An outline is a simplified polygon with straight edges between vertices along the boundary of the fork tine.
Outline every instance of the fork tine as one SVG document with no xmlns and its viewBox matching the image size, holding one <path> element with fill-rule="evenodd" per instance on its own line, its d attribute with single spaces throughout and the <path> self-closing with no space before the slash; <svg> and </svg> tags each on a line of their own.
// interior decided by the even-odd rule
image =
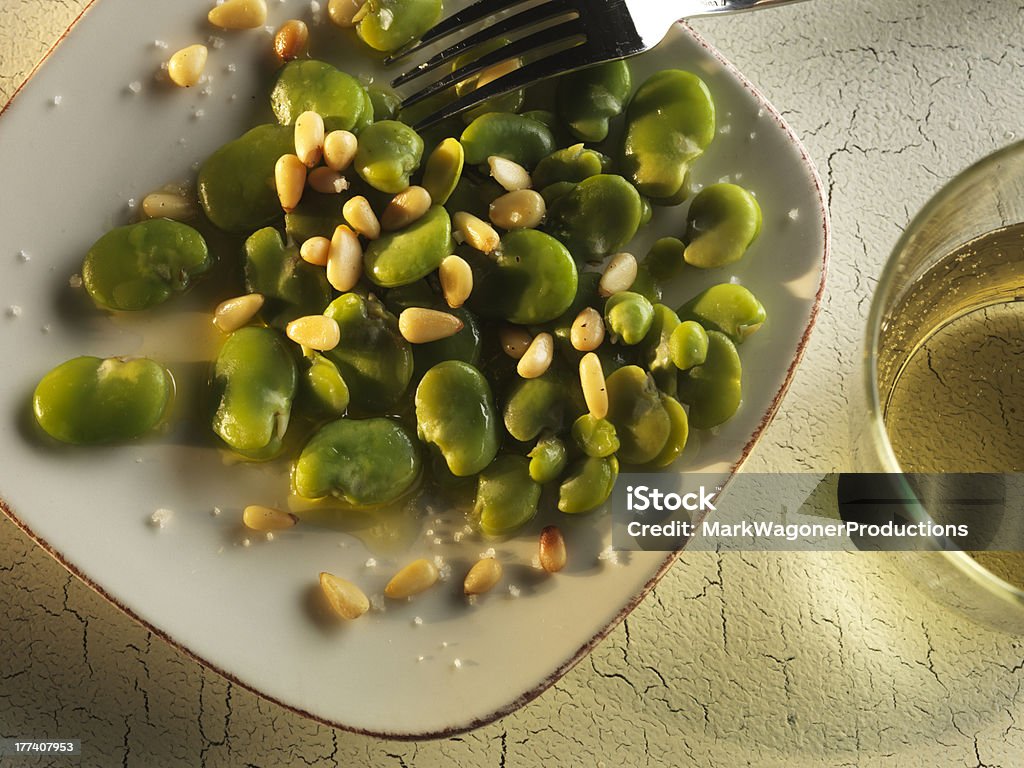
<svg viewBox="0 0 1024 768">
<path fill-rule="evenodd" d="M 488 99 L 545 79 L 598 62 L 600 57 L 580 51 L 580 46 L 575 46 L 537 60 L 459 98 L 416 124 L 414 130 L 421 131 L 447 119 Z"/>
<path fill-rule="evenodd" d="M 407 108 L 453 85 L 466 79 L 492 65 L 518 56 L 538 48 L 557 43 L 571 37 L 585 34 L 585 27 L 579 17 L 544 29 L 539 32 L 523 37 L 504 47 L 483 56 L 406 98 L 401 104 L 401 108 Z M 515 72 L 522 72 L 528 68 L 524 67 Z M 494 82 L 500 82 L 503 77 Z"/>
<path fill-rule="evenodd" d="M 565 14 L 573 10 L 566 0 L 549 0 L 549 1 L 507 17 L 463 39 L 414 68 L 396 77 L 392 82 L 392 87 L 397 87 L 433 70 L 467 50 L 479 44 L 508 33 L 521 30 L 561 14 Z"/>
</svg>

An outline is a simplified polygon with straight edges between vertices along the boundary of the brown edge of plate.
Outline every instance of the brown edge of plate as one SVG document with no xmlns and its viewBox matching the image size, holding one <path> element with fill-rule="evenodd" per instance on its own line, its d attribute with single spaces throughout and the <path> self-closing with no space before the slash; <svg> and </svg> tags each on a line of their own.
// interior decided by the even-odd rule
<svg viewBox="0 0 1024 768">
<path fill-rule="evenodd" d="M 73 575 L 129 617 L 191 659 L 244 689 L 287 710 L 330 727 L 377 738 L 402 741 L 413 741 L 448 738 L 489 724 L 513 712 L 536 698 L 560 679 L 623 621 L 651 591 L 682 553 L 683 548 L 671 552 L 644 586 L 609 622 L 542 681 L 504 706 L 487 715 L 437 731 L 419 732 L 395 732 L 368 730 L 329 720 L 282 701 L 255 688 L 195 653 L 159 628 L 138 616 L 74 566 L 22 521 L 1 497 L 0 510 L 31 539 Z M 680 26 L 742 84 L 766 110 L 796 147 L 818 194 L 823 241 L 821 276 L 806 327 L 782 385 L 776 393 L 759 426 L 743 449 L 740 459 L 729 469 L 730 479 L 738 471 L 776 414 L 802 359 L 821 307 L 831 251 L 831 227 L 827 200 L 819 174 L 804 145 L 778 111 L 743 74 L 714 47 L 685 22 L 679 22 Z M 91 0 L 34 66 L 6 103 L 0 106 L 1 117 L 26 85 L 97 0 Z"/>
</svg>

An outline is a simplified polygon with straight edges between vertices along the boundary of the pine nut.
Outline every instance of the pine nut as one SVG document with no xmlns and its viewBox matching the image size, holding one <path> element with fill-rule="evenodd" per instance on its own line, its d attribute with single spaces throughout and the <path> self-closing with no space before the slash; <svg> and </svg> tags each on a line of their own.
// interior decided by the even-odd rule
<svg viewBox="0 0 1024 768">
<path fill-rule="evenodd" d="M 286 325 L 286 334 L 289 339 L 304 347 L 319 351 L 328 351 L 337 347 L 340 341 L 340 328 L 336 321 L 323 315 L 310 315 L 295 319 Z"/>
<path fill-rule="evenodd" d="M 506 230 L 536 228 L 543 220 L 546 213 L 546 205 L 544 199 L 538 192 L 528 189 L 523 189 L 504 194 L 493 201 L 489 207 L 489 217 L 494 224 Z"/>
<path fill-rule="evenodd" d="M 350 228 L 344 225 L 338 225 L 330 242 L 326 274 L 329 282 L 337 290 L 344 293 L 354 288 L 362 275 L 362 265 L 363 257 L 362 248 L 357 236 Z"/>
<path fill-rule="evenodd" d="M 298 518 L 294 515 L 274 508 L 257 505 L 246 506 L 243 512 L 243 523 L 249 529 L 262 532 L 283 530 L 292 527 L 298 522 Z"/>
<path fill-rule="evenodd" d="M 337 171 L 344 171 L 351 163 L 355 156 L 358 145 L 358 141 L 355 135 L 348 131 L 342 130 L 336 130 L 327 134 L 324 140 L 324 161 L 328 168 Z"/>
<path fill-rule="evenodd" d="M 591 307 L 586 307 L 577 315 L 570 329 L 570 340 L 573 347 L 578 351 L 591 352 L 600 347 L 605 337 L 605 327 L 603 318 L 600 312 Z"/>
<path fill-rule="evenodd" d="M 332 610 L 338 615 L 349 620 L 355 619 L 369 611 L 370 603 L 364 592 L 357 586 L 351 582 L 333 575 L 327 572 L 321 572 L 319 579 L 321 588 Z"/>
<path fill-rule="evenodd" d="M 476 595 L 488 592 L 501 580 L 503 569 L 499 561 L 492 557 L 487 557 L 479 560 L 471 567 L 464 580 L 464 594 L 469 595 Z"/>
<path fill-rule="evenodd" d="M 301 56 L 305 51 L 308 41 L 309 34 L 307 25 L 303 21 L 296 19 L 292 19 L 285 22 L 277 31 L 273 39 L 273 48 L 275 56 L 283 62 L 291 61 Z"/>
<path fill-rule="evenodd" d="M 306 240 L 300 248 L 300 255 L 303 260 L 314 265 L 324 267 L 328 264 L 331 241 L 327 237 L 315 236 Z"/>
<path fill-rule="evenodd" d="M 169 58 L 167 71 L 169 77 L 174 84 L 180 87 L 191 87 L 198 83 L 204 71 L 208 56 L 208 51 L 205 46 L 197 44 L 179 50 Z"/>
<path fill-rule="evenodd" d="M 184 221 L 194 218 L 198 212 L 196 206 L 193 201 L 184 195 L 170 192 L 155 192 L 146 196 L 142 202 L 142 212 L 148 218 L 166 218 L 178 221 Z"/>
<path fill-rule="evenodd" d="M 305 111 L 299 115 L 295 122 L 294 131 L 294 139 L 296 154 L 301 162 L 309 168 L 315 167 L 322 157 L 325 134 L 324 121 L 318 113 L 311 111 Z"/>
<path fill-rule="evenodd" d="M 516 360 L 520 360 L 528 349 L 533 339 L 525 329 L 519 326 L 506 324 L 499 327 L 499 339 L 504 352 L 510 357 Z"/>
<path fill-rule="evenodd" d="M 429 192 L 421 186 L 411 186 L 399 193 L 391 200 L 381 216 L 380 224 L 383 230 L 388 231 L 398 230 L 410 225 L 427 213 L 432 203 Z"/>
<path fill-rule="evenodd" d="M 608 297 L 618 292 L 628 291 L 636 279 L 638 270 L 638 265 L 634 256 L 629 253 L 618 253 L 613 256 L 607 266 L 599 282 L 599 294 L 603 297 Z"/>
<path fill-rule="evenodd" d="M 493 252 L 500 246 L 500 238 L 498 234 L 490 224 L 467 212 L 456 212 L 452 219 L 453 226 L 457 234 L 460 234 L 463 240 L 476 250 L 486 254 Z"/>
<path fill-rule="evenodd" d="M 336 25 L 342 28 L 350 28 L 355 26 L 355 16 L 363 7 L 367 0 L 329 0 L 328 7 L 328 14 L 332 22 Z"/>
<path fill-rule="evenodd" d="M 528 171 L 517 163 L 503 157 L 494 155 L 487 158 L 490 170 L 490 174 L 506 191 L 510 192 L 532 188 L 532 180 Z"/>
<path fill-rule="evenodd" d="M 402 336 L 409 342 L 415 344 L 427 343 L 450 337 L 462 330 L 464 326 L 463 321 L 454 315 L 446 312 L 416 307 L 411 307 L 402 311 L 399 317 L 399 329 Z"/>
<path fill-rule="evenodd" d="M 590 414 L 596 419 L 603 419 L 608 415 L 609 403 L 604 372 L 600 359 L 594 352 L 589 352 L 580 360 L 579 369 L 582 391 Z"/>
<path fill-rule="evenodd" d="M 360 195 L 349 199 L 344 205 L 342 212 L 347 223 L 359 234 L 371 240 L 379 238 L 381 231 L 381 225 L 369 202 L 365 197 Z"/>
<path fill-rule="evenodd" d="M 443 294 L 448 305 L 453 309 L 461 307 L 470 296 L 473 286 L 473 274 L 470 265 L 463 259 L 456 255 L 450 255 L 443 260 L 438 271 Z"/>
<path fill-rule="evenodd" d="M 551 525 L 546 527 L 541 531 L 539 543 L 539 557 L 542 568 L 549 573 L 554 573 L 563 569 L 567 561 L 567 556 L 564 538 L 558 526 Z"/>
<path fill-rule="evenodd" d="M 275 180 L 278 196 L 282 207 L 285 212 L 291 212 L 298 204 L 301 199 L 306 180 L 307 168 L 295 154 L 285 154 L 280 157 L 275 166 Z"/>
<path fill-rule="evenodd" d="M 404 567 L 389 581 L 384 591 L 385 596 L 394 599 L 403 599 L 421 593 L 436 583 L 439 577 L 438 569 L 431 561 L 424 559 L 419 559 Z"/>
<path fill-rule="evenodd" d="M 318 167 L 309 172 L 307 181 L 310 187 L 316 191 L 325 194 L 339 194 L 349 188 L 349 184 L 346 178 L 338 172 L 326 167 Z"/>
<path fill-rule="evenodd" d="M 208 19 L 213 25 L 226 29 L 251 29 L 263 26 L 266 22 L 267 16 L 267 7 L 264 0 L 228 0 L 210 10 L 208 14 Z"/>
<path fill-rule="evenodd" d="M 504 61 L 486 68 L 480 72 L 475 84 L 475 89 L 480 89 L 503 76 L 512 72 L 521 67 L 522 63 L 520 59 L 516 58 Z"/>
<path fill-rule="evenodd" d="M 517 371 L 521 377 L 529 379 L 536 378 L 544 374 L 549 368 L 553 360 L 553 337 L 548 333 L 540 333 L 534 338 L 517 364 Z"/>
<path fill-rule="evenodd" d="M 264 297 L 258 293 L 253 293 L 228 299 L 219 304 L 214 313 L 213 322 L 223 333 L 230 333 L 244 326 L 255 317 L 264 304 Z"/>
</svg>

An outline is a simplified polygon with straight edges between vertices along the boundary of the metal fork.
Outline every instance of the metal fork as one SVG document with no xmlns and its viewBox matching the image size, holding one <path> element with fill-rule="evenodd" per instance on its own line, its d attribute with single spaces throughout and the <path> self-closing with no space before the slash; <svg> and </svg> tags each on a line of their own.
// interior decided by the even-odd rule
<svg viewBox="0 0 1024 768">
<path fill-rule="evenodd" d="M 751 10 L 792 3 L 800 0 L 544 0 L 518 12 L 502 16 L 395 78 L 391 85 L 398 87 L 437 69 L 462 53 L 498 37 L 529 32 L 499 49 L 484 55 L 405 98 L 401 107 L 408 107 L 463 81 L 494 65 L 513 59 L 531 57 L 531 61 L 451 102 L 417 123 L 416 129 L 427 128 L 493 97 L 566 72 L 644 52 L 660 42 L 674 23 L 680 19 Z M 470 5 L 435 25 L 414 45 L 386 59 L 386 65 L 402 61 L 456 32 L 525 4 L 531 0 L 477 0 Z"/>
</svg>

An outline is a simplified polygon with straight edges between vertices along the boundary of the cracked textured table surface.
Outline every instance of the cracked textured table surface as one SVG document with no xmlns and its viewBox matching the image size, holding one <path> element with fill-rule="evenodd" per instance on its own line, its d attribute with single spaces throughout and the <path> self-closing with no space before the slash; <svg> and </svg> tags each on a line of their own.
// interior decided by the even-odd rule
<svg viewBox="0 0 1024 768">
<path fill-rule="evenodd" d="M 858 554 L 686 554 L 651 595 L 597 650 L 540 698 L 498 723 L 452 739 L 416 744 L 383 741 L 326 728 L 258 698 L 200 667 L 136 625 L 75 580 L 4 519 L 0 528 L 0 734 L 79 737 L 89 758 L 62 758 L 53 765 L 208 765 L 523 766 L 555 764 L 685 766 L 1007 766 L 1024 764 L 1024 649 L 1020 640 L 968 625 L 912 593 L 889 556 Z M 920 0 L 915 4 L 882 0 L 821 1 L 695 25 L 765 92 L 804 139 L 828 186 L 834 227 L 834 254 L 822 314 L 790 393 L 747 467 L 754 470 L 836 470 L 849 466 L 848 416 L 866 310 L 882 263 L 907 220 L 941 184 L 964 166 L 1014 139 L 1024 111 L 1020 74 L 1024 61 L 1024 6 L 1017 0 Z M 81 0 L 6 0 L 0 4 L 0 102 L 4 101 L 84 4 Z"/>
</svg>

